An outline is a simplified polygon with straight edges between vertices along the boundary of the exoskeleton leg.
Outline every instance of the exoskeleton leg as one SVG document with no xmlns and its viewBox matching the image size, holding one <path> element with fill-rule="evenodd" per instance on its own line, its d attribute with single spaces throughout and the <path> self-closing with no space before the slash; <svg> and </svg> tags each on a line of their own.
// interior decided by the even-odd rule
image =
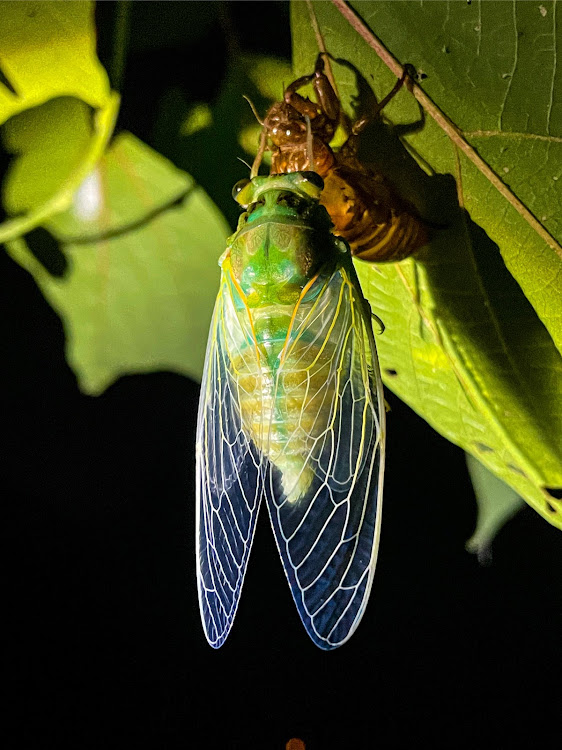
<svg viewBox="0 0 562 750">
<path fill-rule="evenodd" d="M 400 79 L 398 79 L 391 91 L 379 102 L 377 104 L 373 111 L 365 115 L 353 124 L 352 129 L 352 134 L 357 135 L 371 122 L 375 120 L 379 116 L 382 111 L 400 90 L 405 83 L 411 80 L 410 66 L 406 65 Z"/>
<path fill-rule="evenodd" d="M 313 73 L 299 78 L 287 87 L 284 94 L 284 100 L 303 116 L 308 116 L 312 119 L 317 116 L 318 108 L 328 121 L 333 125 L 337 124 L 340 112 L 340 102 L 329 80 L 324 71 L 324 62 L 322 54 L 318 54 L 315 69 Z M 312 83 L 317 100 L 317 104 L 297 93 L 299 89 L 308 84 Z"/>
</svg>

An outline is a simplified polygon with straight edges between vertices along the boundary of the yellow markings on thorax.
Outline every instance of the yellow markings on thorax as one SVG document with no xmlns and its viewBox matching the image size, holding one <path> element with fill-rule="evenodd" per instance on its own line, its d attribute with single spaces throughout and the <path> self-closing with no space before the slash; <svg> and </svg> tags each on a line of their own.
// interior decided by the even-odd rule
<svg viewBox="0 0 562 750">
<path fill-rule="evenodd" d="M 283 364 L 287 352 L 287 348 L 296 317 L 300 304 L 304 297 L 319 277 L 319 272 L 313 277 L 312 277 L 304 287 L 295 305 L 290 321 L 287 333 L 280 357 L 280 364 Z"/>
<path fill-rule="evenodd" d="M 253 321 L 247 301 L 246 297 L 232 270 L 231 261 L 228 255 L 223 262 L 223 269 L 236 289 L 246 310 L 252 334 L 252 339 L 254 344 L 257 362 L 260 363 L 260 355 Z"/>
</svg>

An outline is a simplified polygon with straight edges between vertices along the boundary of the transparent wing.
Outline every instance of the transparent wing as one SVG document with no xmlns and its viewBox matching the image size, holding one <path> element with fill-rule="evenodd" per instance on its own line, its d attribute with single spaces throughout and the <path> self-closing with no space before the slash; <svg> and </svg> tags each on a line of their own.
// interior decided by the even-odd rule
<svg viewBox="0 0 562 750">
<path fill-rule="evenodd" d="M 364 612 L 372 583 L 379 540 L 384 460 L 384 402 L 380 374 L 368 310 L 353 270 L 339 267 L 325 283 L 316 298 L 300 305 L 283 364 L 277 374 L 276 403 L 285 405 L 286 438 L 269 451 L 271 460 L 265 479 L 268 508 L 277 543 L 294 599 L 305 628 L 316 645 L 326 650 L 338 647 L 352 635 Z"/>
<path fill-rule="evenodd" d="M 200 610 L 206 636 L 211 646 L 219 649 L 229 633 L 236 612 L 251 546 L 263 488 L 263 471 L 260 454 L 242 429 L 242 403 L 248 411 L 254 409 L 261 413 L 258 389 L 252 388 L 251 373 L 256 372 L 255 346 L 245 311 L 239 309 L 224 271 L 210 329 L 199 407 L 196 448 L 197 456 L 197 573 Z M 252 390 L 251 394 L 243 392 L 245 387 Z"/>
</svg>

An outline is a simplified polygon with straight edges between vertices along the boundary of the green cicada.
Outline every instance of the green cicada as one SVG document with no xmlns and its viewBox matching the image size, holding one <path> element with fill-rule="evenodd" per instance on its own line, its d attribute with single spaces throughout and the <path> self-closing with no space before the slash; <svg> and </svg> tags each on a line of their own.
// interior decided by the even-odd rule
<svg viewBox="0 0 562 750">
<path fill-rule="evenodd" d="M 316 172 L 296 172 L 247 179 L 235 187 L 235 198 L 245 209 L 221 259 L 221 281 L 211 326 L 202 385 L 197 434 L 197 508 L 198 584 L 202 620 L 208 641 L 215 649 L 222 645 L 233 625 L 261 501 L 265 497 L 280 556 L 301 618 L 314 643 L 325 650 L 339 647 L 353 634 L 365 610 L 373 578 L 380 530 L 385 436 L 384 399 L 368 304 L 362 294 L 347 243 L 333 234 L 331 218 L 319 201 L 324 183 Z"/>
</svg>

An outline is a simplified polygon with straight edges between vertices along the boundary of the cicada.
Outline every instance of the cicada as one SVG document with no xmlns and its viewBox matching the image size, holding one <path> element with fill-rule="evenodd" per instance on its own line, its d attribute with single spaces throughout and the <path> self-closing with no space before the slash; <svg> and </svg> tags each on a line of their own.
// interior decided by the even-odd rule
<svg viewBox="0 0 562 750">
<path fill-rule="evenodd" d="M 324 183 L 318 173 L 308 171 L 255 177 L 235 186 L 236 200 L 245 209 L 221 259 L 221 280 L 211 325 L 202 384 L 197 433 L 197 556 L 200 611 L 207 639 L 215 649 L 222 645 L 230 631 L 237 608 L 260 507 L 265 498 L 276 542 L 298 612 L 311 639 L 322 649 L 334 649 L 349 640 L 363 616 L 372 584 L 380 532 L 385 434 L 384 398 L 368 303 L 361 292 L 348 244 L 332 232 L 332 222 L 320 200 Z"/>
<path fill-rule="evenodd" d="M 359 158 L 360 134 L 371 120 L 375 118 L 408 79 L 407 72 L 372 113 L 347 126 L 348 138 L 338 151 L 334 150 L 330 145 L 341 117 L 341 104 L 324 70 L 323 56 L 319 54 L 314 72 L 296 80 L 285 89 L 283 100 L 272 105 L 262 123 L 262 134 L 258 154 L 252 171 L 256 174 L 265 149 L 271 150 L 271 173 L 285 173 L 311 169 L 323 176 L 325 186 L 319 201 L 326 207 L 334 225 L 334 233 L 348 240 L 353 256 L 372 262 L 396 262 L 408 257 L 428 242 L 428 227 L 411 204 L 399 196 L 391 183 L 380 173 L 364 164 Z M 298 91 L 308 83 L 312 83 L 317 102 L 302 96 Z"/>
</svg>

